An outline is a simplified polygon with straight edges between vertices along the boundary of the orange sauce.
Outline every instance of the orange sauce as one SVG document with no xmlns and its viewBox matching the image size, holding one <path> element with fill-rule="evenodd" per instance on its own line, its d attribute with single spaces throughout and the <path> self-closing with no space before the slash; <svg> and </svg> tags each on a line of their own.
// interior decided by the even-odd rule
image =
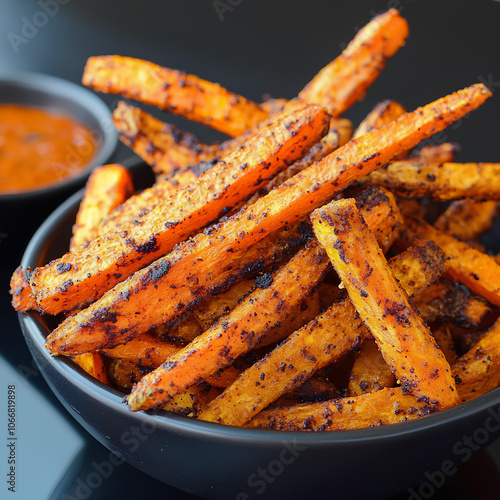
<svg viewBox="0 0 500 500">
<path fill-rule="evenodd" d="M 68 116 L 51 112 L 45 109 L 11 104 L 0 104 L 0 193 L 13 193 L 30 190 L 61 181 L 66 177 L 76 175 L 89 161 L 93 157 L 97 141 L 90 129 Z"/>
</svg>

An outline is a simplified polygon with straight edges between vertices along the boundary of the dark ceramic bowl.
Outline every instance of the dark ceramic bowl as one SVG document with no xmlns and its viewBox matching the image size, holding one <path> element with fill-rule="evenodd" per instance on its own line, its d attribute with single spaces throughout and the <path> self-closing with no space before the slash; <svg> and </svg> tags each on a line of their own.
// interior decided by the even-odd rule
<svg viewBox="0 0 500 500">
<path fill-rule="evenodd" d="M 44 377 L 65 408 L 94 437 L 128 463 L 163 482 L 198 496 L 220 500 L 254 498 L 264 499 L 295 498 L 375 499 L 386 498 L 405 491 L 411 499 L 428 498 L 459 465 L 500 436 L 500 389 L 456 408 L 415 421 L 384 427 L 329 433 L 296 433 L 234 428 L 195 420 L 173 414 L 130 411 L 123 401 L 124 394 L 94 380 L 64 357 L 52 357 L 44 347 L 45 338 L 53 326 L 51 319 L 35 313 L 21 314 L 19 318 L 26 341 Z M 61 255 L 67 249 L 71 227 L 82 192 L 72 196 L 49 217 L 32 238 L 21 265 L 34 267 Z"/>
<path fill-rule="evenodd" d="M 90 91 L 81 86 L 59 78 L 47 75 L 34 73 L 19 73 L 17 74 L 0 74 L 0 103 L 8 103 L 39 107 L 52 111 L 69 115 L 90 129 L 95 146 L 95 153 L 87 165 L 79 170 L 77 174 L 65 177 L 59 182 L 46 185 L 36 189 L 15 193 L 0 194 L 0 202 L 30 201 L 39 198 L 54 196 L 64 191 L 68 194 L 82 186 L 94 167 L 106 163 L 113 153 L 117 144 L 117 134 L 111 119 L 111 114 L 105 103 Z"/>
</svg>

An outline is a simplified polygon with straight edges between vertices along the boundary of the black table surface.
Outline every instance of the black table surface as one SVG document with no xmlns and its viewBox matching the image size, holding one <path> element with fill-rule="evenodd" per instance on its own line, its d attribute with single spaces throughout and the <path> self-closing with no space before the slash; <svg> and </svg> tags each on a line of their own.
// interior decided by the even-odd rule
<svg viewBox="0 0 500 500">
<path fill-rule="evenodd" d="M 495 94 L 486 105 L 440 137 L 461 144 L 460 161 L 500 161 L 500 84 L 500 2 L 492 0 L 384 0 L 342 2 L 312 0 L 307 2 L 247 0 L 137 2 L 127 1 L 105 3 L 97 0 L 3 0 L 0 18 L 0 73 L 31 71 L 54 75 L 79 83 L 87 57 L 92 55 L 119 54 L 143 58 L 215 81 L 236 92 L 258 101 L 265 95 L 292 98 L 319 69 L 335 57 L 369 19 L 389 7 L 397 7 L 410 23 L 410 36 L 405 47 L 392 59 L 362 101 L 354 105 L 345 115 L 356 124 L 376 103 L 391 97 L 411 109 L 478 81 L 488 84 Z M 94 470 L 92 464 L 108 459 L 110 452 L 98 443 L 71 419 L 50 391 L 42 377 L 23 369 L 31 366 L 31 357 L 22 337 L 16 314 L 10 307 L 8 281 L 34 231 L 47 216 L 70 192 L 36 203 L 0 205 L 0 275 L 1 353 L 11 366 L 47 399 L 83 440 L 84 446 L 79 465 L 50 498 L 84 498 L 77 478 L 86 478 Z M 433 488 L 434 499 L 494 499 L 500 496 L 500 446 L 499 441 L 466 464 L 444 484 Z M 191 497 L 147 476 L 124 463 L 92 489 L 86 499 L 135 498 L 146 491 L 149 498 L 187 499 Z M 224 135 L 172 115 L 163 115 L 164 119 L 192 131 L 205 141 L 221 140 Z M 113 159 L 120 162 L 133 156 L 125 146 L 119 145 Z M 102 99 L 113 109 L 117 96 L 101 95 Z M 24 470 L 19 480 L 29 481 L 30 470 Z M 37 414 L 33 410 L 30 425 L 37 428 Z M 1 393 L 0 411 L 4 412 L 5 397 Z M 0 484 L 0 497 L 4 499 L 5 485 Z M 409 491 L 397 499 L 410 498 L 413 492 Z M 0 467 L 4 467 L 4 455 L 0 452 Z M 29 498 L 39 499 L 34 488 Z"/>
</svg>

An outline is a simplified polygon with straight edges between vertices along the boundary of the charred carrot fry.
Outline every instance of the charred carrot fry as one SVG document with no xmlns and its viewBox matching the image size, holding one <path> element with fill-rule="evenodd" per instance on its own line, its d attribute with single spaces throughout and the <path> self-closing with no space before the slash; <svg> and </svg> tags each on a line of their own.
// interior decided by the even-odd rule
<svg viewBox="0 0 500 500">
<path fill-rule="evenodd" d="M 348 298 L 344 298 L 334 304 L 327 310 L 302 328 L 293 333 L 264 358 L 249 368 L 200 415 L 200 419 L 218 422 L 228 425 L 242 425 L 283 394 L 294 389 L 318 371 L 334 362 L 371 336 Z M 402 253 L 391 261 L 391 267 L 406 289 L 410 293 L 420 289 L 423 281 L 435 279 L 436 269 L 443 266 L 444 256 L 437 256 L 434 248 L 428 247 L 427 253 L 421 246 L 417 251 L 413 250 Z M 406 278 L 405 270 L 409 267 L 415 267 L 421 270 L 421 278 L 418 284 Z"/>
<path fill-rule="evenodd" d="M 404 219 L 397 205 L 394 195 L 385 189 L 377 186 L 372 186 L 354 190 L 349 194 L 356 198 L 357 207 L 362 211 L 365 220 L 370 220 L 370 227 L 374 233 L 377 240 L 384 253 L 387 252 L 394 242 L 399 236 L 404 223 Z"/>
<path fill-rule="evenodd" d="M 453 368 L 453 372 L 459 393 L 463 402 L 469 401 L 487 393 L 500 386 L 500 322 L 498 319 L 493 325 L 465 355 L 458 359 Z"/>
<path fill-rule="evenodd" d="M 465 285 L 475 294 L 486 299 L 492 304 L 500 306 L 500 265 L 496 262 L 494 257 L 481 252 L 473 246 L 459 240 L 431 226 L 425 222 L 414 218 L 407 218 L 407 228 L 409 235 L 432 240 L 447 254 L 447 264 L 445 275 L 451 282 L 459 282 Z"/>
<path fill-rule="evenodd" d="M 413 298 L 413 302 L 426 322 L 431 323 L 439 319 L 452 322 L 458 326 L 469 329 L 478 327 L 491 309 L 487 302 L 483 299 L 473 296 L 467 288 L 462 285 L 453 285 L 443 282 L 437 282 L 429 287 Z"/>
<path fill-rule="evenodd" d="M 438 218 L 434 224 L 436 228 L 462 240 L 474 240 L 478 238 L 492 227 L 498 214 L 499 204 L 497 201 L 488 201 L 478 202 L 468 199 L 453 202 Z"/>
<path fill-rule="evenodd" d="M 458 145 L 453 143 L 443 143 L 438 145 L 425 145 L 420 150 L 415 152 L 410 155 L 410 159 L 413 161 L 418 161 L 424 163 L 437 162 L 441 163 L 448 162 L 454 162 L 456 155 L 460 149 Z"/>
<path fill-rule="evenodd" d="M 371 393 L 389 387 L 393 387 L 396 382 L 396 378 L 390 369 L 379 350 L 376 343 L 373 339 L 369 339 L 362 344 L 359 351 L 356 355 L 350 375 L 347 394 L 349 396 L 358 396 L 367 393 Z"/>
<path fill-rule="evenodd" d="M 360 30 L 342 54 L 321 70 L 314 78 L 299 94 L 299 99 L 327 107 L 333 116 L 338 116 L 363 97 L 367 89 L 378 76 L 384 67 L 387 59 L 392 56 L 403 46 L 408 34 L 408 26 L 406 21 L 395 8 L 390 10 L 374 18 Z"/>
<path fill-rule="evenodd" d="M 128 342 L 109 349 L 103 349 L 99 352 L 109 357 L 123 359 L 146 368 L 155 368 L 160 365 L 171 355 L 179 351 L 183 347 L 178 343 L 158 338 L 148 333 L 142 333 Z"/>
<path fill-rule="evenodd" d="M 28 281 L 28 278 L 31 273 L 31 269 L 25 269 L 19 266 L 14 272 L 11 278 L 10 285 L 10 293 L 12 297 L 12 305 L 16 311 L 21 311 L 36 310 L 38 306 L 35 299 Z"/>
<path fill-rule="evenodd" d="M 101 355 L 94 353 L 86 353 L 72 357 L 72 360 L 82 368 L 86 372 L 95 378 L 103 383 L 108 384 L 109 382 L 107 375 L 107 371 Z"/>
<path fill-rule="evenodd" d="M 425 400 L 403 392 L 402 388 L 386 388 L 378 391 L 357 396 L 337 399 L 324 402 L 299 405 L 289 408 L 280 408 L 263 411 L 246 424 L 245 427 L 288 431 L 321 431 L 350 430 L 387 425 L 416 419 L 436 412 L 436 408 Z"/>
<path fill-rule="evenodd" d="M 360 180 L 360 183 L 370 183 L 384 186 L 400 196 L 411 197 L 422 197 L 427 196 L 437 200 L 443 201 L 461 198 L 469 198 L 477 200 L 500 200 L 500 163 L 423 163 L 411 161 L 396 161 Z"/>
<path fill-rule="evenodd" d="M 167 174 L 195 165 L 202 161 L 210 161 L 221 156 L 220 149 L 217 145 L 207 145 L 198 140 L 193 134 L 181 130 L 174 125 L 165 123 L 139 108 L 124 102 L 120 101 L 113 113 L 112 118 L 120 140 L 151 166 L 156 175 Z"/>
<path fill-rule="evenodd" d="M 395 155 L 412 147 L 424 138 L 440 130 L 481 104 L 492 94 L 484 85 L 479 84 L 446 97 L 408 114 L 345 145 L 261 198 L 245 210 L 205 233 L 201 233 L 180 245 L 170 254 L 135 274 L 127 282 L 119 284 L 98 301 L 62 323 L 48 338 L 47 346 L 53 354 L 61 353 L 65 348 L 74 352 L 79 344 L 85 350 L 87 341 L 97 347 L 108 347 L 113 338 L 132 338 L 135 334 L 170 320 L 207 296 L 215 289 L 241 273 L 238 262 L 245 257 L 254 245 L 280 228 L 292 225 L 314 209 L 322 205 L 355 180 L 389 161 Z M 139 312 L 133 318 L 129 311 Z M 196 276 L 196 281 L 188 277 Z"/>
<path fill-rule="evenodd" d="M 377 105 L 363 120 L 356 129 L 353 135 L 353 138 L 357 138 L 372 130 L 388 123 L 391 121 L 396 119 L 403 114 L 406 113 L 406 109 L 402 105 L 395 101 L 391 100 L 385 100 Z"/>
<path fill-rule="evenodd" d="M 73 227 L 73 235 L 70 241 L 70 251 L 74 251 L 77 248 L 95 239 L 98 235 L 99 227 L 103 219 L 109 215 L 113 209 L 127 200 L 134 193 L 134 188 L 130 172 L 123 166 L 116 164 L 111 164 L 96 168 L 92 173 L 87 182 L 85 192 L 76 217 L 76 221 Z"/>
<path fill-rule="evenodd" d="M 192 386 L 176 396 L 162 407 L 161 410 L 169 411 L 183 415 L 189 416 L 195 415 L 204 409 L 208 404 L 212 400 L 220 393 L 220 389 L 204 384 Z"/>
<path fill-rule="evenodd" d="M 353 199 L 345 199 L 334 202 L 314 212 L 311 217 L 316 236 L 324 247 L 349 294 L 351 300 L 361 317 L 372 333 L 384 358 L 407 392 L 427 398 L 429 404 L 441 409 L 452 407 L 459 402 L 454 382 L 449 364 L 438 347 L 430 331 L 391 272 L 376 241 L 359 212 Z"/>
<path fill-rule="evenodd" d="M 453 367 L 456 362 L 458 357 L 453 338 L 450 328 L 450 324 L 443 323 L 438 327 L 433 330 L 433 335 L 446 358 L 450 365 Z"/>
<path fill-rule="evenodd" d="M 127 98 L 138 100 L 146 104 L 154 105 L 163 110 L 182 115 L 191 120 L 199 122 L 232 136 L 239 135 L 267 117 L 267 113 L 258 104 L 239 95 L 232 93 L 218 84 L 175 70 L 162 67 L 151 62 L 115 55 L 92 57 L 88 59 L 82 80 L 84 85 L 100 92 L 120 94 Z"/>
<path fill-rule="evenodd" d="M 157 205 L 136 223 L 131 222 L 121 226 L 115 231 L 104 235 L 42 268 L 34 269 L 30 283 L 40 308 L 45 312 L 55 314 L 95 300 L 116 284 L 161 256 L 171 251 L 174 245 L 184 240 L 192 233 L 226 213 L 228 209 L 267 183 L 277 172 L 302 155 L 328 131 L 329 117 L 323 109 L 316 106 L 308 106 L 281 120 L 199 177 L 197 181 L 178 191 L 164 202 Z M 161 266 L 162 271 L 154 271 L 152 279 L 167 271 Z"/>
</svg>

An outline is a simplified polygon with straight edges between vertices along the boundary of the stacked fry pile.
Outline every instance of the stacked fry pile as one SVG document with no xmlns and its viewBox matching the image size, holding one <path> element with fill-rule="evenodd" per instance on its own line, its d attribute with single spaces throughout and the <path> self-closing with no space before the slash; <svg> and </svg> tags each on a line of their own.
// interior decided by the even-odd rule
<svg viewBox="0 0 500 500">
<path fill-rule="evenodd" d="M 414 150 L 419 143 L 479 107 L 492 93 L 479 83 L 410 112 L 392 100 L 378 104 L 356 129 L 341 114 L 363 95 L 408 36 L 408 25 L 396 10 L 390 10 L 366 24 L 342 54 L 321 70 L 296 98 L 257 104 L 208 81 L 144 61 L 120 56 L 94 57 L 88 61 L 82 82 L 98 91 L 116 93 L 208 125 L 232 137 L 221 144 L 209 145 L 123 101 L 112 115 L 121 139 L 150 164 L 158 179 L 152 187 L 135 195 L 129 172 L 118 164 L 97 168 L 90 178 L 77 217 L 68 254 L 40 268 L 15 270 L 11 285 L 14 307 L 19 311 L 35 310 L 63 318 L 45 342 L 52 355 L 70 356 L 91 375 L 128 392 L 127 402 L 132 410 L 162 409 L 226 425 L 285 430 L 338 430 L 390 424 L 418 418 L 468 401 L 500 386 L 500 327 L 495 307 L 500 305 L 500 265 L 474 241 L 493 225 L 500 197 L 500 163 L 455 163 L 456 146 L 448 143 Z"/>
</svg>

